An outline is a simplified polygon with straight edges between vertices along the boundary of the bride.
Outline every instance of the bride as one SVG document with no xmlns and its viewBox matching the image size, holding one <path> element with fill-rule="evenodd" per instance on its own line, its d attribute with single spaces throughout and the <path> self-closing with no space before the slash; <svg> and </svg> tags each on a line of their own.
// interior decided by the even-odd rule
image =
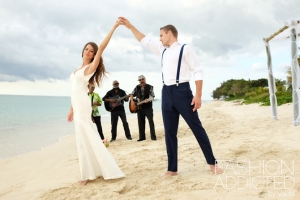
<svg viewBox="0 0 300 200">
<path fill-rule="evenodd" d="M 67 117 L 69 122 L 74 121 L 78 153 L 81 183 L 82 185 L 86 185 L 89 180 L 93 180 L 101 176 L 106 180 L 109 179 L 114 179 L 121 178 L 125 176 L 103 143 L 99 135 L 96 127 L 91 120 L 92 107 L 91 106 L 91 101 L 87 93 L 87 84 L 96 82 L 98 86 L 106 72 L 103 62 L 102 54 L 109 42 L 116 28 L 120 25 L 120 21 L 117 20 L 107 35 L 99 46 L 92 42 L 87 43 L 84 47 L 82 53 L 83 63 L 76 71 L 71 74 L 70 79 L 72 83 L 71 102 L 71 107 Z"/>
</svg>

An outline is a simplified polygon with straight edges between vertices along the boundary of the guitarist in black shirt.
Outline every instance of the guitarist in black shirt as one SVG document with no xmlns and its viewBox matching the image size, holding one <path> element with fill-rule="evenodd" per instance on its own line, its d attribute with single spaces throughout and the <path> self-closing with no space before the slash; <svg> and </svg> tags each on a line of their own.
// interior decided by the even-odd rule
<svg viewBox="0 0 300 200">
<path fill-rule="evenodd" d="M 145 130 L 145 118 L 147 117 L 149 123 L 151 138 L 152 140 L 156 140 L 155 128 L 153 118 L 153 114 L 152 101 L 155 96 L 153 90 L 153 86 L 150 85 L 146 83 L 146 79 L 144 75 L 140 75 L 137 80 L 141 83 L 140 84 L 136 86 L 132 93 L 133 94 L 129 97 L 131 98 L 131 102 L 133 101 L 133 97 L 137 97 L 137 99 L 141 102 L 138 102 L 137 114 L 139 130 L 139 137 L 138 142 L 142 141 L 146 139 Z"/>
<path fill-rule="evenodd" d="M 125 91 L 119 88 L 119 83 L 116 79 L 114 82 L 113 80 L 113 89 L 107 92 L 105 96 L 101 99 L 104 101 L 106 110 L 107 110 L 111 112 L 111 129 L 112 137 L 110 141 L 111 142 L 115 140 L 116 140 L 117 135 L 117 131 L 118 117 L 120 117 L 122 121 L 126 137 L 128 140 L 132 140 L 129 128 L 127 121 L 125 112 L 123 104 L 124 104 L 124 101 L 128 102 L 128 99 L 129 95 L 126 95 Z"/>
</svg>

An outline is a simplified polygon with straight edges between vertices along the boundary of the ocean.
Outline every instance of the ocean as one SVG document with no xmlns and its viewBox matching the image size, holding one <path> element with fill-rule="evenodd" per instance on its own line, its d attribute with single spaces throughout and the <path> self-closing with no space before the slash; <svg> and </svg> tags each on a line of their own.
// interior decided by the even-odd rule
<svg viewBox="0 0 300 200">
<path fill-rule="evenodd" d="M 75 133 L 74 123 L 67 123 L 67 116 L 71 103 L 70 97 L 44 96 L 32 96 L 10 95 L 0 95 L 0 159 L 6 158 L 42 149 L 44 147 L 57 143 L 61 138 Z M 104 109 L 104 105 L 98 107 L 101 117 L 102 123 L 110 122 L 110 113 Z M 161 112 L 161 100 L 158 99 L 153 102 L 153 108 L 154 112 Z M 134 114 L 130 113 L 128 103 L 125 103 L 125 110 L 128 119 L 137 116 Z M 110 133 L 110 130 L 103 130 L 107 133 Z M 204 104 L 210 101 L 203 101 Z M 109 138 L 110 135 L 105 135 Z"/>
<path fill-rule="evenodd" d="M 0 159 L 14 156 L 41 149 L 52 144 L 59 142 L 60 139 L 68 135 L 74 134 L 74 123 L 67 123 L 67 116 L 71 103 L 70 97 L 44 96 L 32 96 L 10 95 L 0 95 Z M 103 123 L 110 122 L 110 113 L 104 109 L 104 105 L 98 107 L 101 116 L 101 120 Z M 153 107 L 154 112 L 159 112 L 161 109 L 161 100 L 154 100 Z M 129 112 L 128 103 L 125 103 L 125 110 L 128 118 L 137 116 Z M 110 132 L 110 130 L 105 132 Z"/>
</svg>

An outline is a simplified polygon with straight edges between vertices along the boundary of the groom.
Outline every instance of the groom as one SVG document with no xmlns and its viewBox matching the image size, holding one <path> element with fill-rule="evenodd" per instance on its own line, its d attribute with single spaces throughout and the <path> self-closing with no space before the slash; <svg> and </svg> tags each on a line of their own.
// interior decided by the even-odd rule
<svg viewBox="0 0 300 200">
<path fill-rule="evenodd" d="M 157 55 L 161 57 L 162 63 L 162 80 L 163 84 L 162 95 L 162 112 L 165 131 L 165 139 L 168 158 L 168 169 L 164 176 L 170 176 L 177 175 L 178 157 L 178 146 L 177 135 L 179 120 L 179 115 L 181 115 L 185 120 L 194 134 L 213 173 L 218 174 L 224 173 L 222 169 L 217 167 L 217 162 L 213 154 L 209 139 L 199 119 L 197 111 L 201 106 L 201 102 L 203 78 L 202 68 L 199 64 L 198 58 L 192 47 L 188 45 L 186 46 L 178 43 L 177 37 L 178 33 L 176 28 L 172 25 L 163 26 L 160 30 L 160 39 L 161 43 L 153 40 L 140 32 L 124 17 L 119 17 L 120 23 L 127 27 L 141 44 Z M 196 93 L 194 97 L 189 84 L 190 79 L 190 74 L 193 74 L 196 86 Z"/>
</svg>

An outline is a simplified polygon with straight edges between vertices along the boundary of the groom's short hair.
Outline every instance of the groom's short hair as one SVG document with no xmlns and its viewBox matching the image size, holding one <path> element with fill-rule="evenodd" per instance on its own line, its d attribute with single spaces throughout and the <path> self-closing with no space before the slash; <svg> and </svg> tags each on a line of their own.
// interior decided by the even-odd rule
<svg viewBox="0 0 300 200">
<path fill-rule="evenodd" d="M 168 24 L 170 25 L 167 25 L 163 27 L 160 28 L 160 30 L 162 30 L 166 33 L 169 31 L 171 31 L 175 38 L 177 38 L 178 34 L 178 32 L 174 25 Z"/>
</svg>

